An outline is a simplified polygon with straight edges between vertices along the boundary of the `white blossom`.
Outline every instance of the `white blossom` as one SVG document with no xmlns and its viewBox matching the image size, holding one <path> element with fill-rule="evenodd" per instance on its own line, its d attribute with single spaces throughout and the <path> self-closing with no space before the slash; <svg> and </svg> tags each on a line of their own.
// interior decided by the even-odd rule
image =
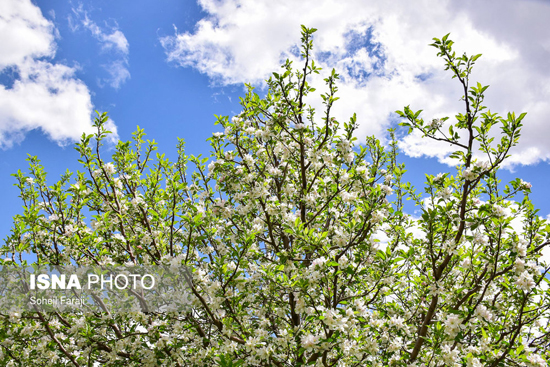
<svg viewBox="0 0 550 367">
<path fill-rule="evenodd" d="M 443 122 L 438 118 L 433 118 L 428 126 L 432 129 L 436 129 L 440 128 L 443 124 Z"/>
<path fill-rule="evenodd" d="M 113 163 L 108 163 L 103 166 L 103 167 L 106 173 L 109 174 L 114 174 L 115 172 L 115 167 Z"/>
<path fill-rule="evenodd" d="M 305 349 L 310 350 L 315 347 L 319 339 L 319 337 L 311 334 L 306 334 L 302 339 L 301 344 Z"/>
<path fill-rule="evenodd" d="M 503 207 L 498 205 L 494 205 L 493 207 L 493 211 L 496 216 L 498 217 L 502 217 L 506 216 L 506 208 Z"/>
<path fill-rule="evenodd" d="M 535 284 L 536 284 L 534 280 L 533 281 L 533 277 L 528 271 L 524 271 L 515 283 L 519 288 L 527 292 L 534 288 Z"/>
<path fill-rule="evenodd" d="M 475 311 L 476 315 L 481 318 L 489 322 L 491 320 L 493 316 L 491 312 L 483 305 L 478 305 Z"/>
<path fill-rule="evenodd" d="M 474 168 L 467 168 L 462 172 L 462 176 L 463 176 L 465 180 L 472 181 L 476 178 L 477 175 L 476 174 L 473 169 Z"/>
</svg>

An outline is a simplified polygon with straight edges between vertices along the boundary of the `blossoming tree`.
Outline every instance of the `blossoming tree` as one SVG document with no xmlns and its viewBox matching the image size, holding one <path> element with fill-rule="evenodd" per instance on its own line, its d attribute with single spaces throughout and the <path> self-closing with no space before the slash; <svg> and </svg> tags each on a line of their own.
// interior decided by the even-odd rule
<svg viewBox="0 0 550 367">
<path fill-rule="evenodd" d="M 192 307 L 185 313 L 68 314 L 56 313 L 13 313 L 0 316 L 0 360 L 2 365 L 155 366 L 545 366 L 550 355 L 548 269 L 540 254 L 548 244 L 548 227 L 529 201 L 530 185 L 518 179 L 503 187 L 497 172 L 519 138 L 524 114 L 501 117 L 482 106 L 486 86 L 470 85 L 469 76 L 478 56 L 457 56 L 447 35 L 434 43 L 449 72 L 463 90 L 465 110 L 452 122 L 446 118 L 426 120 L 408 107 L 398 112 L 408 129 L 455 146 L 456 172 L 427 177 L 424 193 L 419 194 L 403 180 L 404 166 L 398 163 L 395 137 L 387 148 L 372 136 L 363 144 L 355 144 L 356 117 L 343 124 L 330 115 L 336 98 L 338 74 L 333 70 L 327 78 L 322 115 L 305 104 L 305 97 L 315 91 L 308 82 L 311 75 L 320 71 L 312 59 L 312 29 L 302 28 L 302 67 L 295 71 L 289 61 L 267 81 L 269 91 L 263 99 L 249 86 L 239 115 L 216 121 L 226 130 L 209 138 L 213 151 L 209 158 L 185 155 L 181 139 L 175 163 L 157 153 L 155 142 L 144 141 L 144 132 L 138 128 L 131 142 L 120 142 L 110 160 L 101 155 L 107 117 L 104 113 L 95 118 L 96 135 L 84 135 L 78 146 L 84 171 L 65 175 L 51 187 L 37 158 L 30 157 L 30 174 L 15 174 L 24 204 L 24 214 L 16 216 L 13 231 L 1 249 L 5 263 L 25 263 L 23 253 L 33 253 L 42 264 L 156 264 L 173 261 L 187 265 L 192 272 Z M 423 213 L 418 219 L 404 213 L 404 199 L 412 199 Z M 494 130 L 500 126 L 500 141 Z"/>
</svg>

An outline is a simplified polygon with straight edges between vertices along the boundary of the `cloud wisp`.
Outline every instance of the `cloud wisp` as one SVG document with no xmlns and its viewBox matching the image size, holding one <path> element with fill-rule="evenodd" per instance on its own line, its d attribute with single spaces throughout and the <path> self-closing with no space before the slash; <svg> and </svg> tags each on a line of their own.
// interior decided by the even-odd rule
<svg viewBox="0 0 550 367">
<path fill-rule="evenodd" d="M 550 159 L 550 148 L 545 138 L 550 132 L 550 125 L 547 120 L 550 115 L 550 70 L 546 66 L 550 53 L 550 29 L 546 26 L 550 11 L 550 4 L 539 1 L 488 1 L 481 5 L 469 0 L 461 2 L 426 0 L 415 2 L 348 1 L 344 3 L 333 0 L 295 2 L 290 0 L 274 2 L 266 1 L 244 2 L 236 0 L 199 0 L 199 4 L 207 15 L 196 24 L 192 32 L 179 32 L 161 39 L 168 61 L 184 67 L 191 67 L 209 76 L 214 84 L 226 85 L 247 82 L 258 84 L 280 65 L 285 58 L 297 61 L 296 48 L 301 24 L 319 29 L 315 36 L 316 58 L 324 69 L 336 68 L 341 77 L 339 88 L 340 100 L 335 106 L 336 117 L 347 120 L 355 111 L 358 116 L 360 137 L 373 134 L 382 135 L 395 119 L 394 111 L 408 104 L 414 109 L 424 109 L 424 119 L 454 115 L 462 110 L 460 86 L 445 72 L 435 50 L 428 45 L 433 37 L 441 37 L 450 32 L 459 53 L 483 54 L 474 72 L 473 79 L 489 86 L 486 101 L 493 111 L 504 115 L 509 111 L 528 112 L 520 146 L 516 147 L 510 160 L 511 165 L 530 164 Z M 408 155 L 437 157 L 440 161 L 451 163 L 448 158 L 449 150 L 445 145 L 427 142 L 417 134 L 404 138 L 401 146 Z M 322 75 L 316 82 L 322 88 Z M 322 106 L 317 100 L 312 103 Z"/>
<path fill-rule="evenodd" d="M 72 9 L 72 14 L 68 19 L 70 28 L 74 32 L 79 31 L 80 26 L 89 31 L 94 38 L 99 42 L 102 52 L 109 54 L 111 60 L 102 66 L 110 76 L 99 81 L 101 87 L 105 82 L 115 89 L 119 89 L 131 76 L 128 68 L 129 64 L 129 43 L 124 34 L 119 30 L 117 25 L 101 27 L 91 19 L 83 8 L 82 3 L 77 7 Z"/>
</svg>

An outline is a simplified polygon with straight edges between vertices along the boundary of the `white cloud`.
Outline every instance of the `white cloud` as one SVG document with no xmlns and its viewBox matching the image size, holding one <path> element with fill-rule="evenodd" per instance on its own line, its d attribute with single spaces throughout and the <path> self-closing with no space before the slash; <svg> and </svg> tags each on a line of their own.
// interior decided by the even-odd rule
<svg viewBox="0 0 550 367">
<path fill-rule="evenodd" d="M 53 24 L 43 17 L 39 8 L 35 6 L 29 1 L 20 1 L 9 0 L 0 2 L 0 13 L 2 16 L 0 19 L 0 43 L 2 51 L 0 54 L 0 71 L 9 66 L 20 64 L 30 57 L 51 57 L 55 52 L 55 47 L 53 31 Z"/>
<path fill-rule="evenodd" d="M 6 148 L 22 140 L 27 132 L 34 129 L 40 129 L 49 137 L 60 144 L 78 139 L 83 132 L 93 132 L 91 117 L 92 107 L 90 92 L 84 83 L 75 77 L 76 68 L 47 61 L 55 56 L 56 45 L 54 35 L 56 31 L 52 23 L 44 18 L 39 8 L 27 0 L 5 0 L 0 3 L 0 50 L 0 72 L 14 71 L 16 77 L 11 86 L 0 85 L 0 147 Z M 113 125 L 115 134 L 117 127 Z"/>
<path fill-rule="evenodd" d="M 70 27 L 73 32 L 77 31 L 81 25 L 86 29 L 91 32 L 92 36 L 99 42 L 103 52 L 112 54 L 113 60 L 103 66 L 110 77 L 103 80 L 109 84 L 112 88 L 119 89 L 131 76 L 128 67 L 129 43 L 124 34 L 119 30 L 117 25 L 110 27 L 101 27 L 89 18 L 87 13 L 83 8 L 81 3 L 77 8 L 72 9 L 73 14 L 68 18 Z"/>
<path fill-rule="evenodd" d="M 550 29 L 546 24 L 550 13 L 550 4 L 540 1 L 523 1 L 511 0 L 479 2 L 469 1 L 460 2 L 431 0 L 386 2 L 378 1 L 277 1 L 199 0 L 199 4 L 207 14 L 192 31 L 161 38 L 168 60 L 185 67 L 192 67 L 209 76 L 214 83 L 225 84 L 248 82 L 258 84 L 280 65 L 285 58 L 296 60 L 295 54 L 301 24 L 319 29 L 315 36 L 315 48 L 319 64 L 326 69 L 336 68 L 342 77 L 339 87 L 340 99 L 335 106 L 334 112 L 338 118 L 346 120 L 357 111 L 361 137 L 367 134 L 382 134 L 390 124 L 389 118 L 394 111 L 410 104 L 412 109 L 423 109 L 425 118 L 453 115 L 462 110 L 460 86 L 443 69 L 443 62 L 436 57 L 436 50 L 426 45 L 434 38 L 450 32 L 459 54 L 465 51 L 470 54 L 483 53 L 474 72 L 473 79 L 489 86 L 486 101 L 492 111 L 505 114 L 509 111 L 528 112 L 520 144 L 510 161 L 514 164 L 530 164 L 550 158 L 550 147 L 545 138 L 550 132 L 546 117 L 550 115 L 550 69 L 546 66 L 550 55 Z M 404 140 L 403 147 L 408 154 L 433 156 L 447 162 L 448 147 L 427 142 L 416 135 Z"/>
</svg>

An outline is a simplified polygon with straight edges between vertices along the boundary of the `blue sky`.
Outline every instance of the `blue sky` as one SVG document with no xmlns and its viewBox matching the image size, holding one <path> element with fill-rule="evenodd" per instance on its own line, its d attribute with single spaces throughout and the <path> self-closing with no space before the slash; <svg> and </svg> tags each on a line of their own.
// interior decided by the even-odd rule
<svg viewBox="0 0 550 367">
<path fill-rule="evenodd" d="M 317 58 L 327 71 L 334 67 L 341 73 L 340 100 L 334 111 L 340 120 L 346 120 L 357 111 L 360 139 L 371 133 L 383 139 L 385 130 L 395 124 L 394 111 L 408 104 L 415 109 L 425 109 L 425 118 L 451 116 L 460 110 L 460 88 L 444 71 L 434 49 L 427 46 L 431 39 L 451 32 L 459 51 L 483 54 L 473 78 L 491 86 L 487 92 L 487 104 L 492 110 L 503 114 L 510 110 L 528 112 L 522 143 L 515 151 L 507 171 L 502 172 L 504 181 L 519 177 L 534 184 L 532 198 L 544 217 L 550 213 L 550 199 L 545 186 L 549 178 L 550 92 L 550 28 L 546 25 L 550 15 L 550 3 L 541 1 L 444 1 L 398 2 L 391 5 L 375 1 L 350 1 L 340 6 L 334 1 L 313 2 L 208 0 L 192 1 L 50 1 L 4 0 L 0 6 L 0 151 L 0 189 L 3 194 L 3 209 L 0 214 L 0 234 L 4 239 L 9 233 L 13 216 L 23 210 L 11 173 L 27 168 L 27 153 L 41 158 L 52 184 L 66 168 L 73 171 L 79 168 L 74 140 L 90 127 L 93 110 L 108 111 L 112 125 L 121 140 L 129 140 L 137 124 L 159 143 L 159 151 L 175 157 L 176 136 L 186 138 L 188 154 L 207 154 L 210 148 L 205 141 L 216 128 L 214 114 L 231 115 L 239 112 L 238 97 L 244 95 L 243 82 L 250 82 L 257 86 L 288 57 L 295 60 L 301 24 L 318 28 L 315 39 Z M 402 158 L 409 170 L 407 178 L 420 188 L 425 173 L 452 171 L 446 147 L 426 142 L 415 135 L 402 139 Z M 315 106 L 320 106 L 319 98 L 309 100 Z M 322 81 L 313 80 L 322 89 Z"/>
</svg>

